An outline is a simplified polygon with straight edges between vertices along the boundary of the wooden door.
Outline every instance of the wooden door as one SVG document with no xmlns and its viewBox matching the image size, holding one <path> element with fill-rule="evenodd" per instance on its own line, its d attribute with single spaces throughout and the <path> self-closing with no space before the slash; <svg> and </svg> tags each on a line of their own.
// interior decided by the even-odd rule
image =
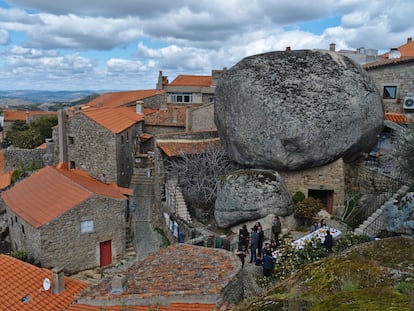
<svg viewBox="0 0 414 311">
<path fill-rule="evenodd" d="M 112 264 L 112 255 L 111 240 L 103 242 L 100 243 L 100 267 L 102 267 L 107 266 Z"/>
</svg>

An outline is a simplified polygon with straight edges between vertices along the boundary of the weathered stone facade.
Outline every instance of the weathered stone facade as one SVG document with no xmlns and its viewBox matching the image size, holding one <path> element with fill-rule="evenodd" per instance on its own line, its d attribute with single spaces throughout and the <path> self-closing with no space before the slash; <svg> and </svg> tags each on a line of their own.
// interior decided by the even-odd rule
<svg viewBox="0 0 414 311">
<path fill-rule="evenodd" d="M 44 162 L 43 157 L 46 151 L 45 149 L 3 149 L 4 161 L 4 166 L 3 170 L 6 172 L 8 171 L 12 171 L 20 167 L 26 168 L 35 167 L 44 167 Z"/>
<path fill-rule="evenodd" d="M 414 96 L 414 59 L 405 61 L 395 62 L 388 64 L 384 64 L 375 66 L 368 64 L 365 67 L 367 71 L 379 89 L 382 99 L 385 111 L 388 112 L 395 112 L 400 113 L 404 112 L 403 106 L 404 96 Z M 397 92 L 395 99 L 383 99 L 384 86 L 397 86 Z"/>
<path fill-rule="evenodd" d="M 71 168 L 76 168 L 84 170 L 97 179 L 105 183 L 116 182 L 119 186 L 128 187 L 132 176 L 135 157 L 135 150 L 137 138 L 142 132 L 142 123 L 137 123 L 118 134 L 114 133 L 90 119 L 82 113 L 76 113 L 69 121 L 67 127 L 67 137 L 68 161 Z"/>
<path fill-rule="evenodd" d="M 217 130 L 214 121 L 214 104 L 210 104 L 202 105 L 202 106 L 189 109 L 186 118 L 186 131 L 198 131 L 213 130 Z"/>
<path fill-rule="evenodd" d="M 100 242 L 111 241 L 112 255 L 112 262 L 119 262 L 125 255 L 125 225 L 126 201 L 108 198 L 95 195 L 52 221 L 38 228 L 32 226 L 7 208 L 6 217 L 9 223 L 10 233 L 13 250 L 24 251 L 43 267 L 53 268 L 61 265 L 67 273 L 71 273 L 100 266 Z M 81 233 L 81 222 L 86 220 L 93 220 L 93 233 Z"/>
<path fill-rule="evenodd" d="M 331 204 L 332 204 L 332 214 L 337 216 L 341 215 L 344 207 L 345 191 L 345 183 L 344 164 L 342 159 L 339 159 L 334 162 L 317 168 L 313 168 L 301 171 L 291 172 L 280 172 L 291 195 L 299 191 L 308 196 L 309 192 L 313 190 L 322 194 L 326 191 L 326 195 L 331 195 L 334 202 L 325 202 Z"/>
</svg>

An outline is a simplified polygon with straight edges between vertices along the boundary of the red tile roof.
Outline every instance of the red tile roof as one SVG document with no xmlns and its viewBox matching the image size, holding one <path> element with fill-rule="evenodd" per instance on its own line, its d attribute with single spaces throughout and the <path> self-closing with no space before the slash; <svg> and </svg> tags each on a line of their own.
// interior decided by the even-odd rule
<svg viewBox="0 0 414 311">
<path fill-rule="evenodd" d="M 194 75 L 179 75 L 170 83 L 165 86 L 195 86 L 208 87 L 212 86 L 212 77 L 210 76 Z"/>
<path fill-rule="evenodd" d="M 157 90 L 153 89 L 151 90 L 144 90 L 130 91 L 116 92 L 106 93 L 99 96 L 86 104 L 86 106 L 95 107 L 99 106 L 103 108 L 104 107 L 112 107 L 112 108 L 126 105 L 153 96 L 166 93 L 164 90 Z"/>
<path fill-rule="evenodd" d="M 182 106 L 170 106 L 166 109 L 161 109 L 153 113 L 145 115 L 145 124 L 152 125 L 178 126 L 185 126 L 186 118 L 186 107 Z"/>
<path fill-rule="evenodd" d="M 26 121 L 27 111 L 29 114 L 29 118 L 36 116 L 42 115 L 49 116 L 57 115 L 57 112 L 51 111 L 35 111 L 15 110 L 10 110 L 4 109 L 6 110 L 3 110 L 4 121 L 10 122 L 18 120 Z"/>
<path fill-rule="evenodd" d="M 136 123 L 144 120 L 144 115 L 140 115 L 135 112 L 135 107 L 119 107 L 115 108 L 90 108 L 82 110 L 81 113 L 82 113 L 102 126 L 114 133 L 117 134 L 125 130 L 130 127 Z"/>
<path fill-rule="evenodd" d="M 389 59 L 379 59 L 375 61 L 368 63 L 362 66 L 364 69 L 368 70 L 376 68 L 391 65 L 389 66 L 393 65 L 407 63 L 412 62 L 414 61 L 414 57 L 412 56 L 410 57 L 404 57 Z"/>
<path fill-rule="evenodd" d="M 406 124 L 408 123 L 408 119 L 406 115 L 401 113 L 394 113 L 386 112 L 385 115 L 385 120 L 388 120 L 398 124 Z"/>
<path fill-rule="evenodd" d="M 122 200 L 128 199 L 114 186 L 105 184 L 91 177 L 84 172 L 79 170 L 72 170 L 60 169 L 49 166 L 47 166 L 34 173 L 20 182 L 16 184 L 10 189 L 2 193 L 2 197 L 7 207 L 20 217 L 33 226 L 38 228 L 56 218 L 95 194 Z"/>
<path fill-rule="evenodd" d="M 13 173 L 14 172 L 7 172 L 5 173 L 0 173 L 0 189 L 3 189 L 7 187 L 11 184 L 11 177 Z"/>
<path fill-rule="evenodd" d="M 169 139 L 157 139 L 156 145 L 169 157 L 178 156 L 185 154 L 197 154 L 205 152 L 210 149 L 222 147 L 221 143 L 220 138 L 216 138 L 202 139 L 197 140 L 175 139 L 177 140 Z"/>
<path fill-rule="evenodd" d="M 155 300 L 164 302 L 160 305 L 165 307 L 171 304 L 185 301 L 202 303 L 198 307 L 206 306 L 211 311 L 215 305 L 222 302 L 220 296 L 223 290 L 238 274 L 241 268 L 241 263 L 238 257 L 231 252 L 221 249 L 209 248 L 185 244 L 175 244 L 151 254 L 141 261 L 136 262 L 121 270 L 114 273 L 118 275 L 125 275 L 127 285 L 122 293 L 112 293 L 112 277 L 106 277 L 98 284 L 83 291 L 78 297 L 78 303 L 82 305 L 95 304 L 107 305 L 115 300 L 120 301 L 131 301 L 131 306 L 135 300 L 140 304 Z M 194 304 L 181 304 L 187 306 L 194 310 Z M 166 308 L 160 310 L 174 310 Z"/>
<path fill-rule="evenodd" d="M 67 277 L 64 278 L 65 285 L 65 290 L 59 294 L 55 294 L 49 290 L 47 291 L 43 290 L 43 282 L 45 278 L 52 280 L 52 272 L 47 269 L 43 269 L 24 262 L 9 256 L 1 254 L 0 257 L 0 310 L 14 311 L 22 311 L 26 310 L 35 311 L 58 310 L 65 310 L 75 299 L 75 295 L 87 287 L 87 284 L 79 280 Z M 22 301 L 23 297 L 27 297 L 27 302 Z"/>
</svg>

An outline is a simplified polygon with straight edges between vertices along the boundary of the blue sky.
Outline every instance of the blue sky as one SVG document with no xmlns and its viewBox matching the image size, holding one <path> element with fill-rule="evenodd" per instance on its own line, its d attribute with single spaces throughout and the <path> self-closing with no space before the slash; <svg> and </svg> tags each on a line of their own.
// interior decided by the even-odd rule
<svg viewBox="0 0 414 311">
<path fill-rule="evenodd" d="M 172 80 L 179 74 L 211 74 L 212 69 L 229 68 L 246 56 L 276 50 L 284 50 L 288 45 L 293 49 L 328 49 L 330 43 L 336 43 L 337 49 L 355 50 L 360 47 L 378 49 L 380 53 L 404 44 L 408 37 L 414 36 L 414 25 L 411 21 L 414 5 L 411 0 L 384 1 L 380 0 L 304 0 L 300 1 L 272 0 L 177 0 L 173 1 L 167 0 L 73 0 L 69 1 L 43 0 L 0 0 L 0 90 L 24 89 L 47 90 L 130 90 L 154 88 L 160 70 Z"/>
</svg>

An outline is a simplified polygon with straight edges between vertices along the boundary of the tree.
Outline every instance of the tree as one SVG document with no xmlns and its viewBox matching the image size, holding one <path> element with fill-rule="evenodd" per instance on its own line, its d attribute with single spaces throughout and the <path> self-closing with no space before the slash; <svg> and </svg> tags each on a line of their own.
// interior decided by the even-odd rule
<svg viewBox="0 0 414 311">
<path fill-rule="evenodd" d="M 311 197 L 307 197 L 302 200 L 295 203 L 294 212 L 294 216 L 303 220 L 304 220 L 306 226 L 309 226 L 313 219 L 316 215 L 323 207 L 323 205 L 320 199 L 318 199 Z"/>
<path fill-rule="evenodd" d="M 202 208 L 209 209 L 213 207 L 217 194 L 217 189 L 219 177 L 234 169 L 234 164 L 229 158 L 223 147 L 213 147 L 204 151 L 193 150 L 192 153 L 185 153 L 169 160 L 169 176 L 177 177 L 179 185 L 187 202 L 194 208 Z"/>
</svg>

